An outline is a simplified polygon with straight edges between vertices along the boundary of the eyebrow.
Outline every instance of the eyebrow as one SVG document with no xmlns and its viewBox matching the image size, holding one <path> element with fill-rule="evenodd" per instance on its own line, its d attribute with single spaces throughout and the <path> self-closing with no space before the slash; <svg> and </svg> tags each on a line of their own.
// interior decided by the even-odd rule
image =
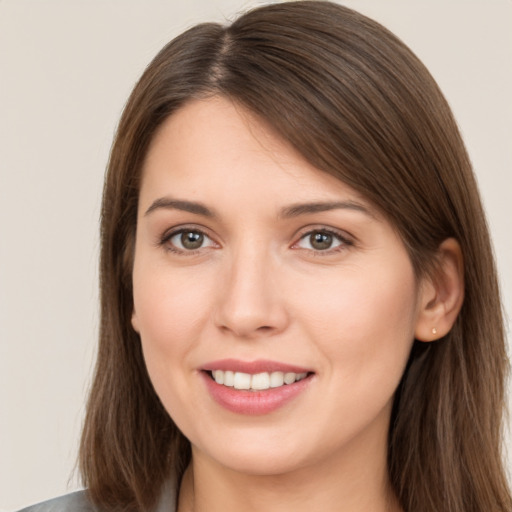
<svg viewBox="0 0 512 512">
<path fill-rule="evenodd" d="M 213 211 L 201 203 L 191 201 L 174 199 L 164 197 L 156 199 L 145 212 L 145 216 L 158 209 L 175 209 L 211 218 L 217 217 L 216 216 Z"/>
<path fill-rule="evenodd" d="M 366 206 L 358 202 L 347 200 L 349 201 L 322 202 L 306 203 L 301 203 L 288 206 L 281 210 L 279 217 L 282 218 L 291 218 L 307 214 L 311 214 L 333 210 L 340 209 L 346 209 L 361 212 L 375 219 L 375 214 Z"/>
<path fill-rule="evenodd" d="M 293 204 L 282 209 L 277 217 L 285 219 L 297 217 L 303 215 L 311 214 L 339 209 L 343 209 L 361 212 L 375 219 L 375 214 L 366 206 L 357 202 L 348 200 L 347 201 L 301 203 Z M 145 216 L 158 209 L 175 209 L 211 218 L 215 218 L 216 214 L 210 209 L 202 203 L 198 202 L 163 197 L 155 200 L 145 212 Z"/>
</svg>

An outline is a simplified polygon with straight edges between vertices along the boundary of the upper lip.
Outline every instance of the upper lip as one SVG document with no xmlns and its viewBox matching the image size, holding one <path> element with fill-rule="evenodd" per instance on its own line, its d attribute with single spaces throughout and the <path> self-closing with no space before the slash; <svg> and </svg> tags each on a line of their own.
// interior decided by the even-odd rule
<svg viewBox="0 0 512 512">
<path fill-rule="evenodd" d="M 270 373 L 275 372 L 311 373 L 310 369 L 304 367 L 276 361 L 268 360 L 263 360 L 245 361 L 234 359 L 224 359 L 210 362 L 201 367 L 201 370 L 206 371 L 212 371 L 216 370 L 240 372 L 242 373 L 255 374 L 266 372 Z"/>
</svg>

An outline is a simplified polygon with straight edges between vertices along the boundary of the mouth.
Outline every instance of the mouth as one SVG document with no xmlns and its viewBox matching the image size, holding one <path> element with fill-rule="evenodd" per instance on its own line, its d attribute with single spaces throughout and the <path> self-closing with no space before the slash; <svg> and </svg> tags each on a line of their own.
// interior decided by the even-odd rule
<svg viewBox="0 0 512 512">
<path fill-rule="evenodd" d="M 246 415 L 262 415 L 274 412 L 292 401 L 298 400 L 313 384 L 315 373 L 309 369 L 284 363 L 265 360 L 258 360 L 250 362 L 231 359 L 224 359 L 207 364 L 199 370 L 208 391 L 215 402 L 231 412 Z"/>
<path fill-rule="evenodd" d="M 207 372 L 212 380 L 221 385 L 238 390 L 243 390 L 256 392 L 291 385 L 308 377 L 313 372 L 285 372 L 281 371 L 267 372 L 262 372 L 254 374 L 236 371 L 215 369 Z"/>
</svg>

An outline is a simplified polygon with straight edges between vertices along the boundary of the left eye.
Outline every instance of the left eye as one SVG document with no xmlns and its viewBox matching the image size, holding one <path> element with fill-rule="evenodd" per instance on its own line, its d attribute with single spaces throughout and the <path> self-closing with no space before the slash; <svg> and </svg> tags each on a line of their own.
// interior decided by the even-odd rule
<svg viewBox="0 0 512 512">
<path fill-rule="evenodd" d="M 348 243 L 335 233 L 319 230 L 310 232 L 303 236 L 301 238 L 297 244 L 298 247 L 311 250 L 320 251 L 325 251 L 336 248 L 344 244 Z"/>
<path fill-rule="evenodd" d="M 202 232 L 193 230 L 183 230 L 174 234 L 168 238 L 168 242 L 173 246 L 179 250 L 188 251 L 196 250 L 201 248 L 213 246 L 214 244 L 210 238 Z"/>
</svg>

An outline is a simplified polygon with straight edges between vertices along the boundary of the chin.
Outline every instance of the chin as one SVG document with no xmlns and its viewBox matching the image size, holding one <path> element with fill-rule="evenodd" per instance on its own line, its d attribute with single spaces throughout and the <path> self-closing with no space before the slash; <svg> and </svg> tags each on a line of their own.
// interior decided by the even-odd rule
<svg viewBox="0 0 512 512">
<path fill-rule="evenodd" d="M 306 466 L 305 462 L 298 460 L 297 456 L 293 454 L 274 453 L 258 454 L 248 454 L 244 455 L 239 453 L 235 458 L 231 458 L 223 457 L 223 460 L 216 461 L 229 470 L 239 473 L 251 476 L 278 476 L 292 473 Z"/>
<path fill-rule="evenodd" d="M 274 436 L 266 437 L 252 435 L 236 437 L 227 435 L 225 440 L 221 440 L 213 446 L 206 446 L 198 447 L 193 444 L 193 458 L 207 458 L 212 463 L 238 473 L 255 476 L 276 476 L 294 472 L 311 464 L 313 459 L 322 458 L 321 454 L 311 454 L 311 450 L 307 450 L 305 440 L 293 439 L 289 436 Z"/>
</svg>

